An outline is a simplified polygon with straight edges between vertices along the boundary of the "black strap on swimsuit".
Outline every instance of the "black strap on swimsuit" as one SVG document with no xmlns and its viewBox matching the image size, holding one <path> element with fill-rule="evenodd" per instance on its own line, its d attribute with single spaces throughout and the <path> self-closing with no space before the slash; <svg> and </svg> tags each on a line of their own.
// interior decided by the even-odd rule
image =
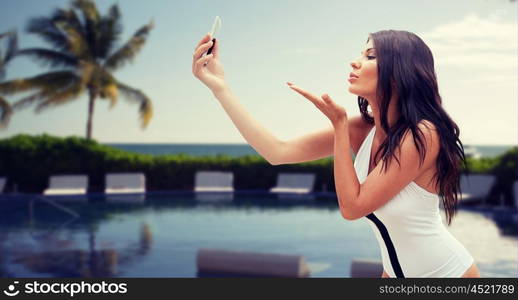
<svg viewBox="0 0 518 300">
<path fill-rule="evenodd" d="M 380 232 L 382 237 L 384 241 L 388 252 L 392 267 L 394 271 L 397 278 L 405 278 L 400 264 L 397 256 L 395 248 L 393 244 L 389 235 L 388 231 L 385 226 L 374 213 L 371 213 L 365 217 L 374 223 L 377 227 Z"/>
</svg>

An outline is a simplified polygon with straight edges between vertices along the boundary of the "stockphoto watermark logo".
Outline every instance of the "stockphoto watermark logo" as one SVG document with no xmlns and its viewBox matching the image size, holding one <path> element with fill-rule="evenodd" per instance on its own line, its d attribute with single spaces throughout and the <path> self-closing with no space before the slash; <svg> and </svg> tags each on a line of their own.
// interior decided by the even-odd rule
<svg viewBox="0 0 518 300">
<path fill-rule="evenodd" d="M 20 282 L 18 281 L 14 281 L 12 285 L 11 283 L 7 288 L 8 289 L 3 291 L 5 295 L 10 296 L 14 296 L 18 295 L 20 291 L 16 289 L 16 285 Z"/>
<path fill-rule="evenodd" d="M 42 282 L 34 281 L 26 282 L 23 284 L 19 284 L 19 281 L 14 281 L 13 283 L 8 285 L 7 289 L 4 289 L 4 294 L 8 296 L 13 297 L 20 293 L 27 294 L 67 294 L 73 297 L 77 294 L 123 294 L 127 293 L 127 283 L 108 283 L 104 281 L 92 283 L 83 281 L 79 282 L 66 283 L 60 282 Z"/>
</svg>

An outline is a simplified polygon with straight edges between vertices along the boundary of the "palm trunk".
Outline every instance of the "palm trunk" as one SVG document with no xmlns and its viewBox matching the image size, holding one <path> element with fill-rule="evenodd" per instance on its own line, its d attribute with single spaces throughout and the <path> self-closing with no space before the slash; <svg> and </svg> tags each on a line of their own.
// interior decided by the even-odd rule
<svg viewBox="0 0 518 300">
<path fill-rule="evenodd" d="M 90 140 L 92 135 L 92 124 L 94 108 L 95 100 L 95 93 L 94 89 L 89 89 L 89 95 L 88 112 L 87 127 L 86 136 L 87 140 Z"/>
</svg>

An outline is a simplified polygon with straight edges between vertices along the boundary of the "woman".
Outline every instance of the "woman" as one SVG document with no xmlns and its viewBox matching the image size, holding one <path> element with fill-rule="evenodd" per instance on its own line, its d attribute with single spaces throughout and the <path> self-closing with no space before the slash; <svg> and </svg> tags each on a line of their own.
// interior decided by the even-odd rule
<svg viewBox="0 0 518 300">
<path fill-rule="evenodd" d="M 224 73 L 220 60 L 219 42 L 206 35 L 195 49 L 193 60 L 193 74 L 210 88 L 242 135 L 255 150 L 273 165 L 305 162 L 334 155 L 334 173 L 336 190 L 341 214 L 347 221 L 367 217 L 380 245 L 384 271 L 381 277 L 480 277 L 479 271 L 468 251 L 448 231 L 442 222 L 439 206 L 441 199 L 449 225 L 456 210 L 460 168 L 465 159 L 458 128 L 442 107 L 435 73 L 432 52 L 416 34 L 405 31 L 386 30 L 370 34 L 364 51 L 351 65 L 349 92 L 357 95 L 361 115 L 349 119 L 344 108 L 337 104 L 326 94 L 318 97 L 289 82 L 288 86 L 309 100 L 331 120 L 331 127 L 288 141 L 280 141 L 259 124 L 241 105 L 224 80 Z M 213 53 L 205 56 L 205 52 L 214 44 Z M 354 165 L 349 152 L 351 148 L 355 155 Z"/>
</svg>

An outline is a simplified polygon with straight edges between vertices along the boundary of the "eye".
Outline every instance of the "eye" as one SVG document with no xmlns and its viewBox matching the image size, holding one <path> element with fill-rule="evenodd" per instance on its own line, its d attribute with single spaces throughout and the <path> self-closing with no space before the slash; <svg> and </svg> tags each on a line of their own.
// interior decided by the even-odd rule
<svg viewBox="0 0 518 300">
<path fill-rule="evenodd" d="M 369 60 L 377 58 L 374 56 L 367 56 L 367 57 Z"/>
</svg>

